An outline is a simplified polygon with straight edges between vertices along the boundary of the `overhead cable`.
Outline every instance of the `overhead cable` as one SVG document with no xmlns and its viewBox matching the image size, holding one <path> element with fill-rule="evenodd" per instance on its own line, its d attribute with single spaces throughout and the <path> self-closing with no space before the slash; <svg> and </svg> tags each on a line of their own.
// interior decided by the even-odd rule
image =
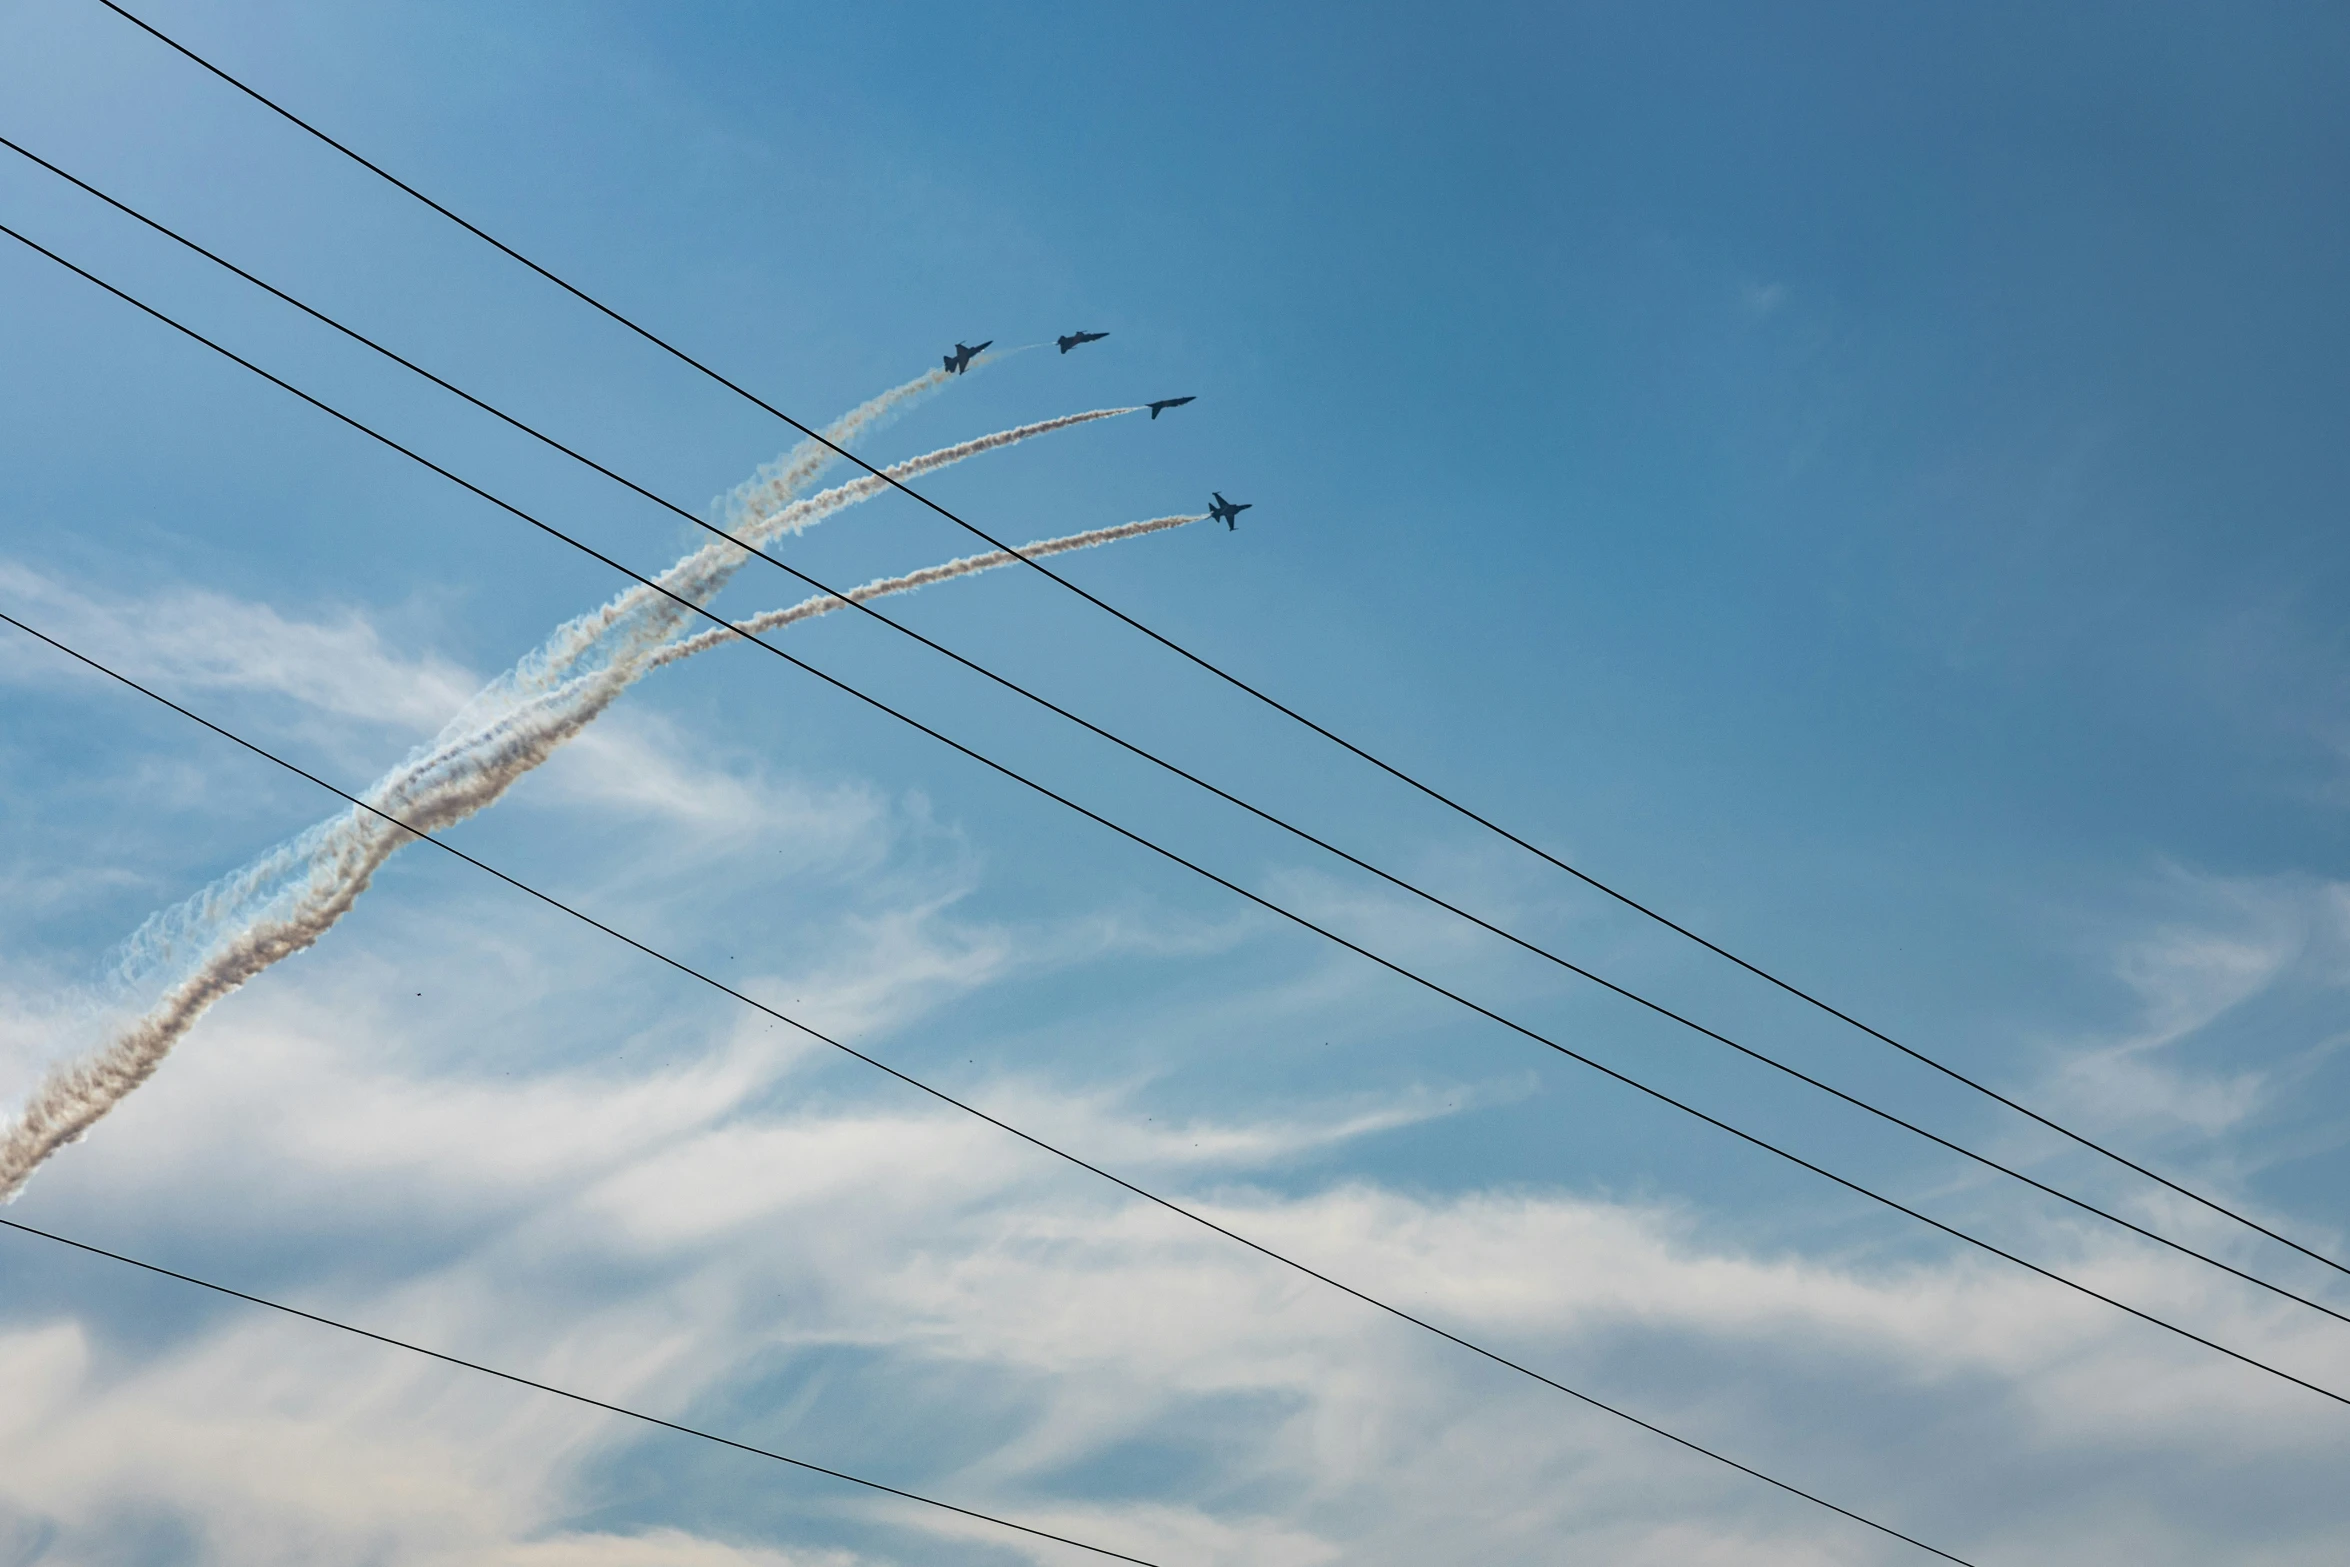
<svg viewBox="0 0 2350 1567">
<path fill-rule="evenodd" d="M 958 753 L 1301 928 L 1358 955 L 1405 980 L 1666 1105 L 1917 1222 L 2173 1334 L 2349 1407 L 2350 1398 L 2112 1297 L 1916 1209 L 1715 1116 L 1563 1044 L 1231 880 L 1050 788 L 723 618 L 317 398 L 1 223 L 0 232 L 365 436 L 679 605 L 685 610 L 787 662 L 837 690 L 951 748 Z"/>
<path fill-rule="evenodd" d="M 2135 1235 L 2350 1325 L 2350 1315 L 2148 1228 L 1841 1089 L 1655 1001 L 1386 870 L 1124 738 L 816 578 L 758 546 L 744 546 L 752 555 L 1024 699 L 1352 866 L 1645 1009 L 1853 1107 Z M 741 544 L 733 535 L 298 298 L 0 134 L 0 144 L 157 233 L 521 433 L 718 538 Z"/>
<path fill-rule="evenodd" d="M 1611 886 L 1372 753 L 1121 610 L 866 461 L 491 234 L 111 0 L 97 2 L 212 75 L 638 337 L 999 550 L 1004 551 L 1168 650 L 1435 802 L 1769 984 L 2078 1145 L 2336 1271 L 2350 1276 L 2350 1266 L 2183 1184 L 2050 1117 L 1886 1033 Z"/>
<path fill-rule="evenodd" d="M 397 817 L 2 610 L 0 621 L 182 716 L 218 736 L 438 848 L 458 860 L 658 962 L 725 995 L 920 1092 L 1153 1205 L 1238 1244 L 1267 1259 L 1486 1360 L 1780 1490 L 1963 1567 L 1964 1559 L 1771 1475 L 1562 1382 L 1351 1285 L 1001 1119 L 737 989 L 702 971 L 503 871 L 431 833 L 409 827 Z"/>
<path fill-rule="evenodd" d="M 1142 1567 L 1158 1567 L 1146 1559 L 808 1461 L 434 1349 L 10 1219 L 0 1218 L 0 1226 L 274 1311 L 454 1366 L 667 1430 L 998 1527 Z"/>
</svg>

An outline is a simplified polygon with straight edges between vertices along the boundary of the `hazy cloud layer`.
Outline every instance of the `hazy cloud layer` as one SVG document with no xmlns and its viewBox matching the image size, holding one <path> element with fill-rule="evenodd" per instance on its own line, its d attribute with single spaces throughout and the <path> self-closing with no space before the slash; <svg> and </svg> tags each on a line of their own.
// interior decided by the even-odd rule
<svg viewBox="0 0 2350 1567">
<path fill-rule="evenodd" d="M 875 1076 L 496 891 L 463 879 L 411 889 L 212 1015 L 158 1082 L 43 1176 L 20 1214 L 525 1373 L 1174 1563 L 1487 1562 L 1904 1562 L 1893 1546 L 1428 1339 Z M 1036 919 L 981 912 L 989 860 L 917 802 L 779 775 L 652 711 L 630 707 L 544 770 L 504 808 L 597 847 L 565 879 L 788 1011 L 936 1074 L 995 1113 L 1174 1192 L 1233 1227 L 1702 1440 L 1987 1562 L 2062 1554 L 2081 1563 L 2332 1562 L 2350 1543 L 2329 1495 L 2347 1443 L 2340 1411 L 1990 1261 L 1841 1230 L 1750 1246 L 1684 1198 L 1603 1196 L 1554 1183 L 1398 1180 L 1380 1168 L 1382 1139 L 1524 1098 L 1515 1055 L 1470 1054 L 1465 1077 L 1242 1096 L 1211 1112 L 1159 1098 L 1157 1052 L 1268 1025 L 1327 1035 L 1392 1018 L 1393 993 L 1319 952 L 1165 1007 L 1102 981 L 1047 1025 L 1102 1042 L 1090 1061 L 1023 1061 L 1024 1024 L 972 1021 L 1031 977 L 1219 966 L 1268 923 L 1119 904 Z M 41 1281 L 0 1313 L 0 1560 L 823 1567 L 936 1558 L 1071 1559 L 323 1332 L 155 1287 L 4 1237 L 9 1276 Z M 2126 1002 L 2107 1035 L 2045 1042 L 2054 1086 L 2112 1121 L 2224 1134 L 2258 1116 L 2291 1052 L 2213 1072 L 2190 1055 L 2197 1037 L 2346 973 L 2340 888 L 2172 878 L 2168 903 L 2097 949 Z M 267 634 L 186 666 L 146 605 L 108 651 L 195 689 L 268 690 L 334 718 L 461 674 L 391 652 L 364 618 L 303 625 L 199 592 L 177 607 Z M 2331 1385 L 2350 1387 L 2350 1333 L 2066 1222 L 2010 1222 L 2035 1257 Z M 1475 975 L 1490 956 L 1423 908 L 1298 865 L 1269 884 L 1316 916 Z M 88 630 L 122 612 L 18 571 L 7 585 Z M 1470 859 L 1446 874 L 1537 919 L 1557 916 Z M 18 988 L 0 1036 L 22 1055 L 45 1029 L 38 989 Z M 728 949 L 742 906 L 770 911 L 747 962 Z"/>
<path fill-rule="evenodd" d="M 535 1375 L 1176 1562 L 1486 1561 L 1903 1561 L 1902 1553 L 1434 1343 L 750 1019 L 696 1010 L 686 1022 L 580 1040 L 497 995 L 501 971 L 555 996 L 611 959 L 559 935 L 484 959 L 457 918 L 400 920 L 257 988 L 211 1019 L 162 1081 L 40 1182 L 20 1212 Z M 2344 1445 L 2338 1412 L 1976 1258 L 1887 1263 L 1708 1244 L 1683 1208 L 1540 1189 L 1411 1191 L 1341 1172 L 1285 1197 L 1251 1174 L 1442 1112 L 1424 1095 L 1157 1126 L 1146 1094 L 995 1066 L 967 1087 L 985 1104 L 1189 1194 L 1219 1219 L 1695 1435 L 1993 1561 L 2059 1547 L 2081 1562 L 2330 1561 L 2350 1542 L 2323 1497 Z M 306 1327 L 160 1294 L 150 1330 L 62 1306 L 14 1305 L 0 1331 L 0 1518 L 39 1560 L 114 1560 L 135 1527 L 189 1561 L 561 1564 L 905 1561 L 1005 1545 L 902 1507 L 750 1471 L 728 1482 L 774 1506 L 705 1505 L 709 1466 L 750 1464 Z M 1071 961 L 1063 941 L 965 920 L 950 877 L 931 899 L 877 915 L 803 971 L 756 974 L 750 986 L 903 1048 L 1025 963 Z M 2338 1384 L 2350 1384 L 2350 1339 L 2110 1243 L 2052 1227 L 2034 1238 L 2085 1276 Z M 805 819 L 883 856 L 903 820 L 865 805 Z M 79 1273 L 101 1295 L 124 1282 L 10 1238 L 11 1274 Z M 426 1022 L 402 1019 L 383 965 L 432 977 Z M 489 1032 L 453 1054 L 432 1020 L 473 1014 Z M 2234 1478 L 2257 1472 L 2276 1510 L 2248 1523 Z M 688 793 L 721 787 L 685 766 Z"/>
<path fill-rule="evenodd" d="M 479 678 L 435 655 L 403 656 L 387 649 L 377 628 L 355 608 L 323 620 L 289 618 L 269 606 L 200 588 L 176 587 L 136 596 L 85 590 L 18 563 L 0 561 L 0 604 L 59 639 L 136 679 L 180 698 L 206 692 L 248 692 L 286 697 L 335 719 L 421 731 L 435 729 L 479 687 Z M 42 682 L 89 682 L 100 678 L 44 649 L 33 649 L 18 640 L 23 653 L 0 661 L 0 678 Z"/>
</svg>

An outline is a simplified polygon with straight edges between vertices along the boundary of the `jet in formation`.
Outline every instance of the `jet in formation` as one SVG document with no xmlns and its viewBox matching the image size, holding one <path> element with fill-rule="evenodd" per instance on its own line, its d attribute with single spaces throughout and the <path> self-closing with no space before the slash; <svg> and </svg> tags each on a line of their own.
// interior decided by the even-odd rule
<svg viewBox="0 0 2350 1567">
<path fill-rule="evenodd" d="M 1061 336 L 1056 339 L 1060 352 L 1064 355 L 1074 347 L 1106 338 L 1109 334 L 1105 332 L 1091 332 L 1080 331 Z"/>
<path fill-rule="evenodd" d="M 1224 521 L 1229 531 L 1236 531 L 1235 521 L 1239 513 L 1252 508 L 1253 503 L 1236 503 L 1228 501 L 1218 492 L 1211 491 L 1214 502 L 1208 514 L 1211 519 Z"/>
<path fill-rule="evenodd" d="M 944 356 L 944 368 L 948 373 L 961 374 L 965 372 L 975 357 L 992 344 L 992 339 L 975 346 L 966 346 L 958 340 L 954 353 Z"/>
<path fill-rule="evenodd" d="M 1185 396 L 1150 402 L 1148 406 L 1152 420 L 1156 419 L 1162 411 L 1183 405 L 1195 400 L 1195 396 Z"/>
</svg>

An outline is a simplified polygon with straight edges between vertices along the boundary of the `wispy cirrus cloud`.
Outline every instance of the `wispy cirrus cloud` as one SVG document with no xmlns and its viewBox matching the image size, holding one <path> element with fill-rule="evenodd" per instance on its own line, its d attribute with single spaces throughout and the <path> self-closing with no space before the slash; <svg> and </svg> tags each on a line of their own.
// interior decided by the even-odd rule
<svg viewBox="0 0 2350 1567">
<path fill-rule="evenodd" d="M 283 971 L 210 1020 L 170 1076 L 33 1189 L 24 1213 L 513 1369 L 1170 1561 L 1418 1563 L 1443 1552 L 1527 1565 L 1570 1551 L 1632 1561 L 1905 1561 L 1841 1526 L 1471 1359 L 752 1019 L 711 1012 L 549 1051 L 570 1020 L 491 1004 L 500 963 L 473 954 L 469 924 L 421 919 L 380 932 L 373 951 Z M 1887 1262 L 1724 1240 L 1674 1202 L 1609 1200 L 1551 1185 L 1409 1189 L 1357 1168 L 1277 1191 L 1255 1176 L 1434 1116 L 1474 1114 L 1476 1095 L 1297 1099 L 1159 1125 L 1145 1078 L 1124 1089 L 1005 1062 L 958 1086 L 979 1102 L 1166 1183 L 1220 1221 L 1705 1440 L 1994 1561 L 2058 1539 L 2083 1562 L 2185 1564 L 2242 1537 L 2225 1476 L 2263 1466 L 2276 1497 L 2323 1498 L 2335 1411 L 1995 1265 L 1959 1256 Z M 23 1301 L 0 1308 L 0 1367 L 18 1396 L 0 1421 L 0 1511 L 23 1536 L 95 1541 L 116 1517 L 167 1521 L 187 1561 L 289 1562 L 365 1550 L 386 1563 L 863 1562 L 1012 1547 L 899 1506 L 730 1469 L 716 1493 L 698 1478 L 733 1459 L 307 1329 L 206 1305 L 160 1337 Z M 953 1002 L 1058 949 L 1009 926 L 959 930 L 951 871 L 938 899 L 905 910 L 898 940 L 849 940 L 808 971 L 749 980 L 837 1013 L 876 1011 L 899 1034 L 953 1026 Z M 2055 1226 L 2031 1242 L 2085 1275 L 2322 1379 L 2350 1383 L 2350 1344 L 2126 1249 Z M 2263 1523 L 2267 1562 L 2316 1564 L 2350 1543 L 2328 1507 L 2305 1500 Z M 595 984 L 602 949 L 540 954 L 546 995 Z M 496 1018 L 469 1061 L 451 1056 L 433 1018 Z M 430 972 L 430 1013 L 382 973 Z M 10 1271 L 54 1268 L 10 1239 Z M 2116 1512 L 2160 1527 L 2111 1533 Z"/>
<path fill-rule="evenodd" d="M 480 684 L 478 677 L 443 657 L 394 651 L 368 615 L 353 607 L 321 619 L 290 618 L 272 606 L 203 588 L 173 587 L 146 594 L 114 594 L 68 584 L 21 563 L 0 561 L 0 601 L 35 625 L 146 684 L 176 695 L 229 691 L 283 696 L 324 716 L 426 732 L 439 726 Z M 0 677 L 16 681 L 81 682 L 98 677 L 44 651 L 44 656 L 0 661 Z"/>
<path fill-rule="evenodd" d="M 2335 995 L 2350 978 L 2350 888 L 2306 877 L 2243 878 L 2206 875 L 2171 866 L 2158 876 L 2150 909 L 2117 934 L 2108 932 L 2105 962 L 2134 1005 L 2135 1018 L 2104 1038 L 2061 1045 L 2054 1064 L 2054 1088 L 2078 1115 L 2107 1124 L 2211 1137 L 2245 1124 L 2260 1113 L 2280 1082 L 2294 1081 L 2314 1054 L 2333 1050 L 2341 1032 L 2308 1004 Z M 2248 1048 L 2212 1050 L 2211 1041 L 2223 1035 Z M 2280 1029 L 2274 1015 L 2292 1012 L 2296 1021 Z"/>
<path fill-rule="evenodd" d="M 37 1186 L 26 1213 L 530 1373 L 1158 1557 L 1254 1563 L 1552 1561 L 1564 1550 L 1626 1562 L 1904 1560 L 1840 1525 L 1494 1371 L 929 1102 L 863 1077 L 802 1037 L 699 996 L 611 1007 L 611 957 L 459 903 L 383 909 L 370 945 L 285 970 L 210 1020 L 167 1078 Z M 858 785 L 814 787 L 741 760 L 673 719 L 631 712 L 540 775 L 515 805 L 593 824 L 598 851 L 570 873 L 668 937 L 725 928 L 704 881 L 765 910 L 738 985 L 860 1042 L 907 1049 L 971 1040 L 960 1092 L 1322 1267 L 1740 1455 L 1984 1556 L 2062 1541 L 2083 1562 L 2187 1562 L 2244 1545 L 2229 1466 L 2262 1465 L 2293 1496 L 2320 1496 L 2341 1442 L 2312 1401 L 1987 1263 L 1943 1256 L 1876 1262 L 1834 1244 L 1740 1247 L 1669 1202 L 1610 1200 L 1553 1183 L 1401 1182 L 1352 1152 L 1519 1095 L 1511 1080 L 1166 1108 L 1140 1055 L 1106 1049 L 1081 1072 L 1019 1062 L 962 1010 L 1022 977 L 1121 961 L 1209 962 L 1265 922 L 1166 917 L 1141 903 L 1032 919 L 970 913 L 986 859 L 915 808 Z M 710 1505 L 676 1441 L 212 1306 L 141 1332 L 36 1298 L 0 1306 L 0 1375 L 23 1395 L 0 1420 L 0 1545 L 267 1564 L 365 1553 L 389 1563 L 857 1563 L 999 1547 L 972 1529 L 829 1491 L 762 1508 L 766 1476 Z M 2142 930 L 2114 948 L 2137 1022 L 2067 1060 L 2111 1107 L 2115 1072 L 2173 1073 L 2133 1114 L 2189 1123 L 2208 1089 L 2162 1057 L 2328 960 L 2339 893 L 2268 889 Z M 2073 1272 L 2325 1381 L 2350 1383 L 2331 1333 L 2054 1223 L 2026 1237 Z M 1171 1009 L 1109 1008 L 1064 1026 L 1178 1043 L 1278 1021 L 1330 1031 L 1382 1013 L 1383 986 L 1320 952 Z M 1270 884 L 1380 943 L 1474 964 L 1478 946 L 1412 904 L 1277 864 Z M 333 715 L 373 700 L 366 680 L 306 688 L 279 659 L 230 652 L 194 676 Z M 2295 1503 L 2259 1525 L 2273 1563 L 2329 1561 L 2350 1541 L 2321 1506 Z M 383 680 L 418 667 L 357 618 L 306 646 L 377 651 Z M 2204 1124 L 2224 1133 L 2257 1108 L 2257 1086 Z"/>
</svg>

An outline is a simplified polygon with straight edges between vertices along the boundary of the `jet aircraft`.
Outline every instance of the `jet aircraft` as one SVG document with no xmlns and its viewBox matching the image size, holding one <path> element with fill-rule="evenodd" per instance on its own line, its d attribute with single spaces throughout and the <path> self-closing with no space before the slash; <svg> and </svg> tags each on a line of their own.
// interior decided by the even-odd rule
<svg viewBox="0 0 2350 1567">
<path fill-rule="evenodd" d="M 1109 334 L 1105 332 L 1091 332 L 1080 331 L 1061 336 L 1056 339 L 1060 352 L 1064 355 L 1074 347 L 1106 338 Z"/>
<path fill-rule="evenodd" d="M 963 374 L 975 357 L 992 344 L 992 339 L 975 346 L 966 346 L 958 340 L 953 353 L 944 357 L 944 369 L 950 373 Z"/>
<path fill-rule="evenodd" d="M 1148 406 L 1153 422 L 1163 410 L 1181 406 L 1195 400 L 1195 396 L 1184 396 L 1151 402 Z"/>
<path fill-rule="evenodd" d="M 1240 512 L 1252 508 L 1253 503 L 1236 503 L 1228 501 L 1218 492 L 1212 492 L 1214 503 L 1208 515 L 1211 519 L 1224 521 L 1229 531 L 1236 531 L 1235 520 Z"/>
</svg>

